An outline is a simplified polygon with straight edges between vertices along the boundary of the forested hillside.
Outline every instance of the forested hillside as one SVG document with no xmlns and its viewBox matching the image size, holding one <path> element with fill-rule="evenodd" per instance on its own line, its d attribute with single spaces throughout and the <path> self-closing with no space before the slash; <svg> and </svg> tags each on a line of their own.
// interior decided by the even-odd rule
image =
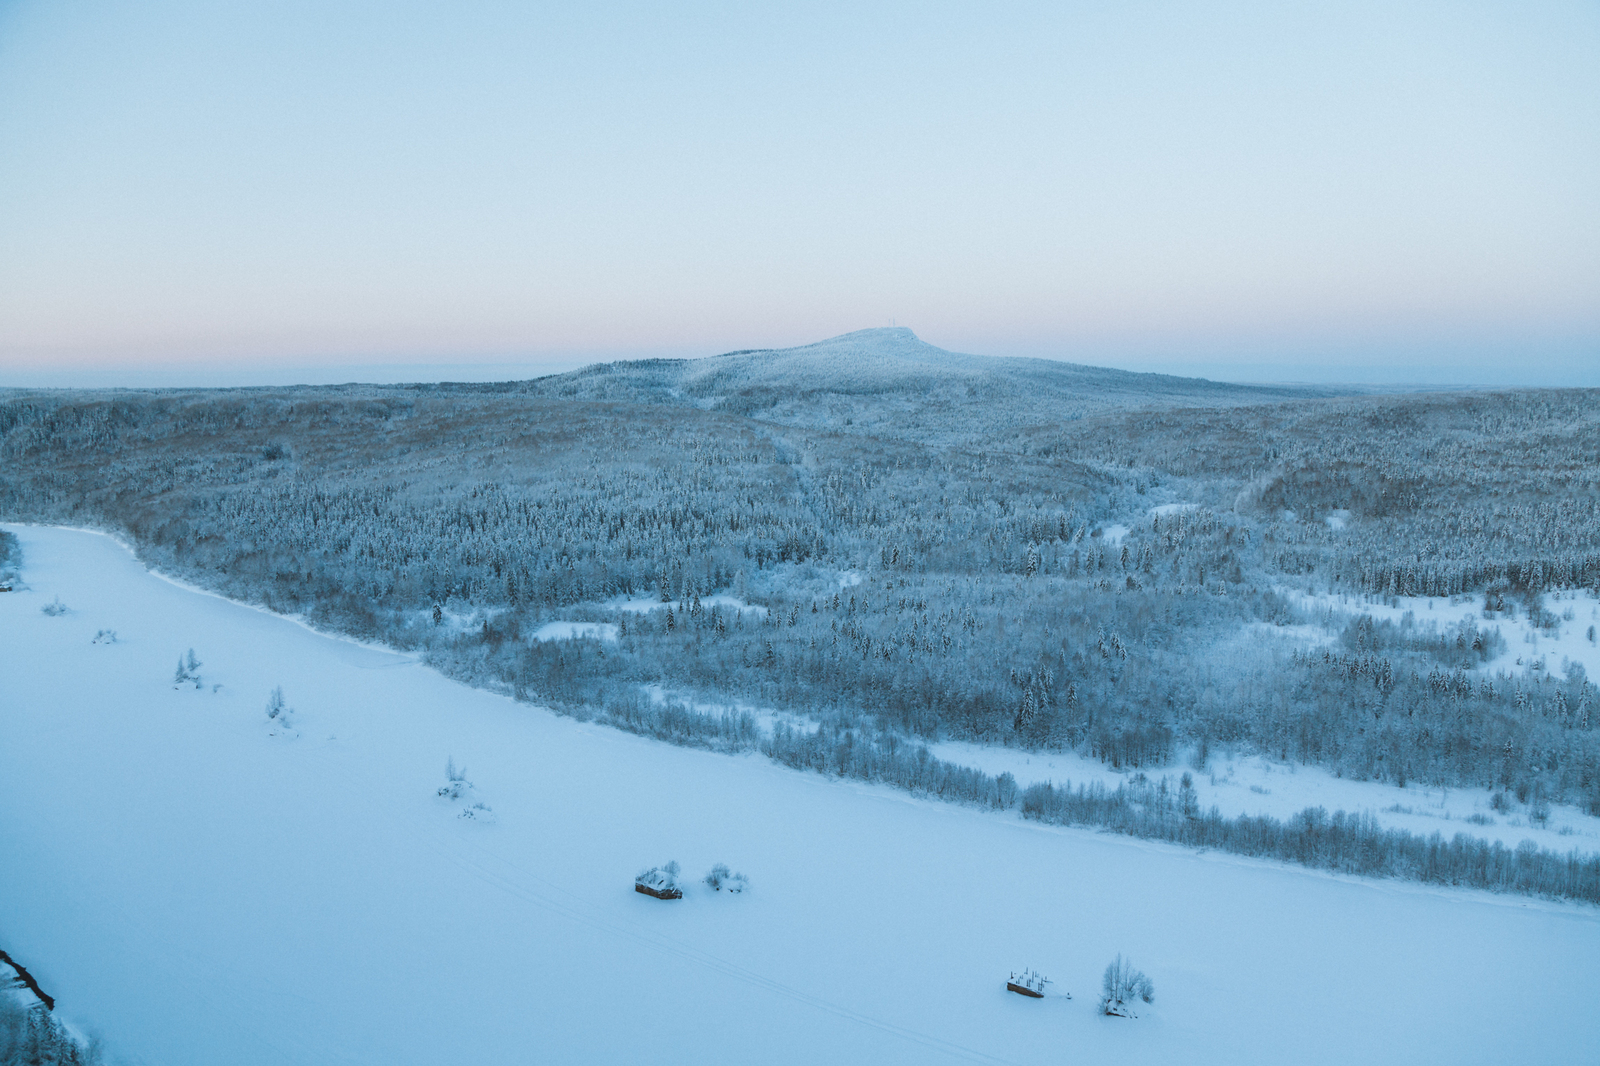
<svg viewBox="0 0 1600 1066">
<path fill-rule="evenodd" d="M 1496 621 L 1521 618 L 1550 633 L 1578 624 L 1557 597 L 1600 588 L 1600 393 L 1580 390 L 1334 397 L 941 353 L 899 330 L 780 353 L 745 353 L 688 363 L 623 364 L 505 385 L 0 393 L 0 518 L 91 525 L 125 533 L 148 561 L 229 594 L 427 653 L 452 673 L 566 707 L 631 704 L 647 683 L 712 701 L 741 699 L 823 723 L 832 730 L 1076 749 L 1120 766 L 1160 765 L 1226 745 L 1327 766 L 1351 777 L 1503 788 L 1526 804 L 1564 798 L 1600 812 L 1600 734 L 1595 689 L 1580 666 L 1513 661 Z M 1469 597 L 1485 611 L 1453 627 L 1335 615 L 1324 606 L 1327 593 Z M 577 640 L 534 640 L 534 631 L 556 620 L 614 625 Z"/>
</svg>

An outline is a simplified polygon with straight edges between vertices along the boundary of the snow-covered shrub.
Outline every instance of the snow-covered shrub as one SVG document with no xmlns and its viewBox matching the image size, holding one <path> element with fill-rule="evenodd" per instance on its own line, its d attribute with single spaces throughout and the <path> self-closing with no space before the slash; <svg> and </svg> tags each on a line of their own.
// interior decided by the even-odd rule
<svg viewBox="0 0 1600 1066">
<path fill-rule="evenodd" d="M 453 757 L 447 757 L 446 775 L 447 779 L 446 783 L 435 791 L 437 796 L 453 800 L 458 800 L 468 796 L 472 793 L 474 786 L 467 780 L 464 766 L 458 768 L 453 761 Z"/>
<path fill-rule="evenodd" d="M 287 705 L 281 686 L 272 689 L 266 709 L 266 716 L 271 723 L 287 729 L 292 725 L 293 710 Z"/>
<path fill-rule="evenodd" d="M 469 801 L 457 816 L 464 819 L 479 821 L 495 821 L 492 808 L 477 799 L 474 785 L 466 778 L 466 766 L 457 767 L 452 757 L 447 757 L 446 774 L 446 783 L 436 790 L 436 796 L 449 801 L 465 800 Z"/>
<path fill-rule="evenodd" d="M 717 891 L 724 891 L 735 894 L 744 892 L 748 887 L 748 878 L 742 873 L 732 872 L 726 864 L 718 863 L 713 866 L 703 880 L 708 885 Z"/>
<path fill-rule="evenodd" d="M 48 616 L 55 617 L 68 613 L 70 609 L 60 601 L 59 595 L 52 600 L 52 602 L 41 607 L 41 612 Z"/>
<path fill-rule="evenodd" d="M 635 877 L 636 886 L 658 895 L 681 894 L 681 886 L 678 879 L 682 867 L 675 861 L 670 861 L 662 866 L 648 868 Z"/>
<path fill-rule="evenodd" d="M 1153 1001 L 1153 985 L 1147 976 L 1135 968 L 1119 954 L 1104 972 L 1100 1009 L 1103 1014 L 1122 1017 L 1135 1017 L 1134 1005 L 1138 1000 L 1148 1004 Z"/>
<path fill-rule="evenodd" d="M 101 629 L 96 634 L 92 641 L 95 644 L 112 644 L 117 642 L 117 635 L 115 630 Z"/>
</svg>

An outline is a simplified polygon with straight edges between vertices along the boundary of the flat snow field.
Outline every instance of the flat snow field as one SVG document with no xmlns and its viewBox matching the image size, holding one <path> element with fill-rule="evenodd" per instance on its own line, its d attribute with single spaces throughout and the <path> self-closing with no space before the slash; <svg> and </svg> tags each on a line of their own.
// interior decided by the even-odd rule
<svg viewBox="0 0 1600 1066">
<path fill-rule="evenodd" d="M 269 1063 L 1186 1063 L 1572 1063 L 1596 1060 L 1600 1033 L 1600 910 L 1372 881 L 1050 827 L 778 768 L 761 759 L 694 752 L 581 723 L 450 682 L 401 655 L 326 637 L 287 620 L 161 581 L 106 536 L 11 526 L 23 540 L 25 587 L 0 599 L 0 943 L 34 972 L 67 1019 L 98 1030 L 124 1060 L 168 1066 Z M 749 875 L 751 891 L 729 898 L 694 882 L 681 901 L 661 902 L 632 891 L 634 873 L 675 858 L 695 880 L 717 861 Z M 1153 978 L 1157 1002 L 1138 1020 L 1101 1018 L 1093 1011 L 1101 970 L 1120 951 Z M 464 765 L 495 822 L 461 820 L 462 805 L 437 798 L 447 756 Z M 1028 1000 L 1003 991 L 1010 970 L 1033 966 L 1074 997 Z M 269 725 L 263 709 L 278 684 L 295 711 L 296 737 Z M 193 646 L 204 688 L 172 686 L 178 656 Z M 58 595 L 67 614 L 41 612 Z"/>
</svg>

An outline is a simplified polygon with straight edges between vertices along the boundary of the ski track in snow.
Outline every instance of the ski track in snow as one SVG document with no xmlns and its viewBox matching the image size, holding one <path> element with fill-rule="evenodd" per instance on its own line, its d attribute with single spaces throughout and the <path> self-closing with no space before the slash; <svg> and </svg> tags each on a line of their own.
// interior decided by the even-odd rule
<svg viewBox="0 0 1600 1066">
<path fill-rule="evenodd" d="M 1584 906 L 1358 879 L 1015 819 L 782 769 L 760 759 L 686 750 L 572 720 L 450 682 L 403 655 L 328 637 L 270 614 L 158 580 L 103 535 L 11 526 L 23 541 L 26 588 L 0 596 L 6 686 L 0 692 L 0 938 L 58 998 L 63 1016 L 103 1032 L 115 1055 L 158 1064 L 537 1062 L 866 1063 L 1124 1061 L 1364 1063 L 1581 1062 L 1599 1043 L 1600 911 Z M 1095 1016 L 1101 969 L 1120 951 L 1153 978 L 1158 999 L 1137 1022 Z M 447 754 L 463 765 L 500 822 L 474 825 L 436 795 Z M 672 857 L 684 862 L 687 898 L 666 905 L 631 892 L 634 872 Z M 1002 991 L 1007 972 L 1034 966 L 1075 997 L 1028 1001 Z M 692 880 L 718 860 L 750 875 L 751 892 L 727 898 Z M 299 737 L 269 736 L 263 706 L 277 684 L 295 709 Z M 192 645 L 207 689 L 173 688 L 172 662 Z M 38 609 L 58 594 L 71 612 L 52 619 Z M 91 643 L 101 628 L 118 630 L 118 644 Z"/>
</svg>

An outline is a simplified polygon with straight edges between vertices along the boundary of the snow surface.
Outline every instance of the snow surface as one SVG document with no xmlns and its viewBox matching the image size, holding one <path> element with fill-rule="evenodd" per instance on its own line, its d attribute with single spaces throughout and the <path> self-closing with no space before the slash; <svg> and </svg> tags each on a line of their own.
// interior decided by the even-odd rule
<svg viewBox="0 0 1600 1066">
<path fill-rule="evenodd" d="M 532 633 L 532 638 L 537 641 L 549 641 L 579 638 L 593 638 L 608 641 L 616 641 L 618 634 L 618 625 L 609 623 L 554 621 L 542 625 Z"/>
<path fill-rule="evenodd" d="M 1177 502 L 1160 505 L 1150 508 L 1149 514 L 1156 517 L 1166 516 L 1177 513 L 1186 513 L 1197 509 L 1199 505 L 1195 503 Z"/>
<path fill-rule="evenodd" d="M 1283 819 L 1310 807 L 1370 813 L 1381 825 L 1422 834 L 1440 833 L 1448 839 L 1459 833 L 1513 847 L 1525 839 L 1557 852 L 1600 852 L 1600 820 L 1571 805 L 1552 805 L 1545 826 L 1529 824 L 1526 804 L 1513 803 L 1515 810 L 1503 813 L 1491 808 L 1491 790 L 1474 788 L 1448 789 L 1339 778 L 1323 768 L 1213 751 L 1204 772 L 1178 761 L 1166 767 L 1145 767 L 1135 771 L 1118 770 L 1073 752 L 1038 752 L 944 740 L 928 746 L 931 753 L 944 760 L 994 773 L 1010 772 L 1022 786 L 1040 782 L 1083 784 L 1101 783 L 1112 790 L 1139 772 L 1155 780 L 1168 775 L 1175 785 L 1183 773 L 1189 772 L 1202 808 L 1218 807 L 1224 815 L 1269 815 Z M 1476 815 L 1488 824 L 1465 821 Z"/>
<path fill-rule="evenodd" d="M 1521 609 L 1514 619 L 1502 613 L 1484 617 L 1482 597 L 1414 597 L 1368 598 L 1335 593 L 1290 593 L 1301 608 L 1318 612 L 1327 610 L 1352 618 L 1368 613 L 1377 621 L 1401 622 L 1408 613 L 1420 627 L 1432 624 L 1442 631 L 1470 618 L 1481 631 L 1500 630 L 1508 650 L 1478 668 L 1481 672 L 1519 674 L 1538 669 L 1560 678 L 1570 662 L 1581 665 L 1590 679 L 1600 679 L 1600 644 L 1589 640 L 1586 633 L 1592 625 L 1600 633 L 1600 598 L 1591 590 L 1568 590 L 1544 595 L 1545 607 L 1563 619 L 1555 633 L 1532 625 Z"/>
<path fill-rule="evenodd" d="M 670 607 L 676 612 L 684 611 L 690 605 L 680 600 L 664 602 L 657 598 L 645 597 L 632 598 L 618 597 L 601 604 L 607 608 L 633 613 L 645 613 Z M 766 607 L 749 603 L 731 594 L 717 593 L 700 598 L 701 605 L 706 608 L 723 607 L 742 613 L 749 611 L 763 616 L 768 612 Z"/>
<path fill-rule="evenodd" d="M 1101 534 L 1107 544 L 1119 544 L 1131 531 L 1128 526 L 1120 524 L 1111 524 L 1103 527 Z"/>
<path fill-rule="evenodd" d="M 1188 761 L 1191 751 L 1169 765 L 1120 770 L 1072 751 L 1034 751 L 950 740 L 927 744 L 930 753 L 947 762 L 977 768 L 994 775 L 1009 771 L 1022 787 L 1039 782 L 1103 785 L 1112 790 L 1142 772 L 1155 781 L 1166 775 L 1175 785 L 1184 773 L 1189 773 L 1202 808 L 1218 807 L 1225 815 L 1269 815 L 1283 820 L 1309 807 L 1368 813 L 1381 825 L 1426 835 L 1437 831 L 1447 838 L 1461 834 L 1514 847 L 1525 839 L 1556 852 L 1600 853 L 1600 819 L 1573 805 L 1552 804 L 1543 826 L 1531 822 L 1528 804 L 1501 796 L 1514 809 L 1500 812 L 1492 807 L 1493 790 L 1478 788 L 1445 788 L 1351 780 L 1321 768 L 1221 750 L 1212 752 L 1202 772 Z M 812 719 L 742 700 L 709 700 L 653 683 L 640 686 L 656 706 L 670 701 L 700 714 L 749 713 L 762 733 L 770 735 L 777 723 L 805 731 L 817 727 Z M 1293 627 L 1261 627 L 1271 632 Z"/>
<path fill-rule="evenodd" d="M 155 579 L 108 537 L 15 526 L 30 588 L 0 598 L 0 782 L 0 940 L 59 998 L 61 1014 L 97 1029 L 127 1061 L 157 1063 L 758 1063 L 1113 1062 L 1480 1063 L 1589 1061 L 1600 1042 L 1600 909 L 1352 878 L 1024 821 L 783 769 L 762 760 L 682 749 L 554 715 L 448 681 L 407 657 L 321 635 L 293 622 Z M 1155 981 L 1156 1004 L 1136 1022 L 1094 1015 L 1101 971 L 1119 951 Z M 467 822 L 435 794 L 448 754 L 467 767 L 499 824 Z M 668 904 L 632 891 L 637 870 L 669 857 L 684 864 L 686 898 Z M 1029 1000 L 1003 990 L 1020 958 L 1076 997 Z M 263 707 L 274 684 L 297 710 L 300 738 L 269 737 Z M 172 688 L 172 662 L 191 645 L 221 691 Z M 748 873 L 752 890 L 730 898 L 697 882 L 718 861 Z M 74 613 L 52 619 L 38 609 L 58 594 Z M 100 628 L 117 629 L 117 644 L 91 643 Z"/>
</svg>

